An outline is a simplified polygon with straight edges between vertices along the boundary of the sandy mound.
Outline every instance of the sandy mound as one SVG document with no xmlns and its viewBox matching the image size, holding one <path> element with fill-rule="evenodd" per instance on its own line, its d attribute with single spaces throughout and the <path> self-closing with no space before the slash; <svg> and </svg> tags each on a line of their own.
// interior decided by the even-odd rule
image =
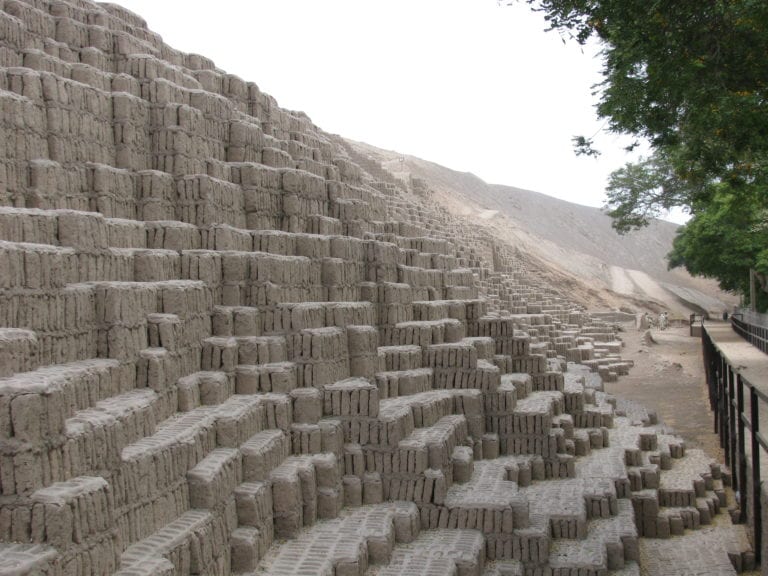
<svg viewBox="0 0 768 576">
<path fill-rule="evenodd" d="M 678 225 L 655 219 L 648 228 L 620 236 L 611 227 L 611 220 L 600 209 L 578 205 L 519 188 L 488 184 L 470 173 L 460 173 L 430 162 L 356 142 L 345 141 L 371 169 L 376 165 L 391 178 L 406 182 L 423 181 L 422 186 L 452 213 L 470 218 L 479 225 L 490 228 L 498 238 L 516 247 L 531 269 L 556 284 L 565 286 L 571 297 L 592 309 L 619 308 L 635 311 L 669 311 L 673 317 L 687 317 L 690 313 L 706 311 L 717 315 L 737 302 L 735 296 L 720 291 L 714 281 L 693 277 L 683 270 L 668 270 L 665 257 L 670 250 Z"/>
</svg>

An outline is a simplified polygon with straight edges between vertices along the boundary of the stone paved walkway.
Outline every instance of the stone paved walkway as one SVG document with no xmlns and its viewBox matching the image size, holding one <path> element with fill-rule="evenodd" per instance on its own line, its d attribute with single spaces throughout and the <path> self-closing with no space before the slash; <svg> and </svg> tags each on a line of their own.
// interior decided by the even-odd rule
<svg viewBox="0 0 768 576">
<path fill-rule="evenodd" d="M 665 539 L 644 538 L 640 540 L 641 576 L 722 576 L 739 573 L 734 568 L 732 561 L 738 564 L 741 560 L 740 552 L 750 546 L 743 526 L 731 524 L 730 518 L 724 514 L 714 519 L 713 524 L 696 531 L 688 531 L 683 535 Z M 743 574 L 752 574 L 756 576 L 759 572 L 739 572 Z"/>
</svg>

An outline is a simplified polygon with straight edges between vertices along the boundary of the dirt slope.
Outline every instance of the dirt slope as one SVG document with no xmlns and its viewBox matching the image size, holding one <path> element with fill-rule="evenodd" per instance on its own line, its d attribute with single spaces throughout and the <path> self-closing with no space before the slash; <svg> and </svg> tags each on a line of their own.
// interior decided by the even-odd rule
<svg viewBox="0 0 768 576">
<path fill-rule="evenodd" d="M 588 301 L 591 308 L 620 307 L 658 311 L 664 309 L 677 316 L 686 316 L 691 312 L 704 310 L 717 314 L 735 303 L 734 297 L 719 290 L 715 282 L 691 276 L 683 270 L 667 270 L 665 256 L 671 248 L 677 225 L 655 219 L 647 228 L 620 237 L 611 227 L 611 220 L 598 209 L 574 204 L 535 192 L 507 186 L 488 184 L 471 173 L 457 172 L 431 162 L 351 141 L 346 141 L 358 154 L 372 163 L 377 163 L 395 178 L 403 181 L 424 180 L 436 199 L 453 212 L 471 218 L 479 224 L 492 228 L 497 235 L 525 252 L 539 272 L 579 293 L 582 301 Z"/>
</svg>

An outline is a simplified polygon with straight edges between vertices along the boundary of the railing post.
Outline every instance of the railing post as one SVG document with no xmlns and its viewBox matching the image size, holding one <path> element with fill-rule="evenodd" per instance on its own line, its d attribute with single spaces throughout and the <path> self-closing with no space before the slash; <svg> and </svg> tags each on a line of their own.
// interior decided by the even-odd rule
<svg viewBox="0 0 768 576">
<path fill-rule="evenodd" d="M 714 347 L 710 337 L 706 330 L 702 330 L 702 337 L 704 345 L 705 359 L 705 370 L 709 392 L 710 407 L 714 414 L 714 432 L 717 433 L 718 429 L 717 394 L 715 367 L 716 364 Z"/>
<path fill-rule="evenodd" d="M 759 328 L 760 336 L 760 348 L 764 353 L 768 353 L 768 329 L 763 327 Z"/>
<path fill-rule="evenodd" d="M 735 488 L 741 495 L 745 495 L 748 484 L 746 480 L 747 467 L 746 448 L 745 427 L 743 418 L 745 409 L 744 398 L 744 384 L 741 377 L 737 372 L 736 378 L 738 413 L 737 427 L 738 425 L 738 469 L 732 469 L 735 473 Z M 746 506 L 742 505 L 740 509 L 739 523 L 743 523 L 747 522 Z"/>
<path fill-rule="evenodd" d="M 729 461 L 730 455 L 730 448 L 728 440 L 728 413 L 726 387 L 727 371 L 725 358 L 719 354 L 719 364 L 717 373 L 718 399 L 719 427 L 718 431 L 720 440 L 720 445 L 724 452 L 726 461 Z"/>
<path fill-rule="evenodd" d="M 761 536 L 762 530 L 761 521 L 760 482 L 760 451 L 761 449 L 757 435 L 759 432 L 759 414 L 758 403 L 759 399 L 756 391 L 754 387 L 750 386 L 750 413 L 752 472 L 752 502 L 754 533 L 753 542 L 756 562 L 760 562 L 760 553 L 762 545 Z"/>
<path fill-rule="evenodd" d="M 714 420 L 714 433 L 719 435 L 720 419 L 718 400 L 717 375 L 716 367 L 716 361 L 713 357 L 711 364 L 712 368 L 710 377 L 711 381 L 710 386 L 713 404 Z"/>
<path fill-rule="evenodd" d="M 727 364 L 728 407 L 728 441 L 730 458 L 729 462 L 729 466 L 732 471 L 736 471 L 738 459 L 736 430 L 737 428 L 736 420 L 735 391 L 735 381 L 733 369 L 730 364 Z"/>
</svg>

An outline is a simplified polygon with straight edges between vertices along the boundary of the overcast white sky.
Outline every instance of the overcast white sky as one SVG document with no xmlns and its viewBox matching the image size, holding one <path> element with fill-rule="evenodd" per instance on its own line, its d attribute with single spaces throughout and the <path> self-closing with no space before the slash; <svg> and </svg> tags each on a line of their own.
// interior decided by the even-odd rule
<svg viewBox="0 0 768 576">
<path fill-rule="evenodd" d="M 595 116 L 592 86 L 600 81 L 600 61 L 595 49 L 583 50 L 574 41 L 564 42 L 556 32 L 545 32 L 546 22 L 522 3 L 500 7 L 495 0 L 218 0 L 115 0 L 146 19 L 150 28 L 176 49 L 202 54 L 214 60 L 218 67 L 257 84 L 284 108 L 305 111 L 323 130 L 435 162 L 456 170 L 472 172 L 486 181 L 529 189 L 588 206 L 602 206 L 607 175 L 630 159 L 622 150 L 628 142 L 604 132 Z M 575 157 L 571 136 L 595 134 L 601 158 Z"/>
</svg>

